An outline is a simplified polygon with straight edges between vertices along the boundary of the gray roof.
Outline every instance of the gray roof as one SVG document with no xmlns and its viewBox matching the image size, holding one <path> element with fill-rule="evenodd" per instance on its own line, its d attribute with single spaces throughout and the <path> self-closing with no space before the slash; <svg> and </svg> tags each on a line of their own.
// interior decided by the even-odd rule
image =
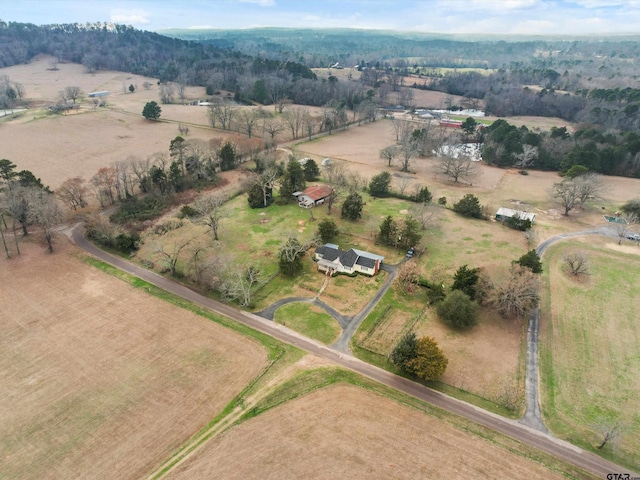
<svg viewBox="0 0 640 480">
<path fill-rule="evenodd" d="M 325 261 L 333 262 L 338 259 L 342 265 L 351 268 L 356 264 L 370 268 L 375 268 L 376 259 L 382 261 L 384 257 L 359 250 L 351 249 L 348 251 L 341 251 L 336 244 L 326 244 L 316 248 L 316 253 L 322 256 Z"/>
<path fill-rule="evenodd" d="M 369 258 L 361 256 L 359 256 L 357 261 L 356 263 L 364 267 L 371 268 L 371 269 L 375 268 L 376 262 L 374 259 Z"/>
</svg>

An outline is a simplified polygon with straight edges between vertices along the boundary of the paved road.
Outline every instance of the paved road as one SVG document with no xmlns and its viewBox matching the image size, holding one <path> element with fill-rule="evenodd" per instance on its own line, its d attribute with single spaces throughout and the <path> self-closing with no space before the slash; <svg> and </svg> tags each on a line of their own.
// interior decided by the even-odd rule
<svg viewBox="0 0 640 480">
<path fill-rule="evenodd" d="M 549 431 L 544 424 L 541 413 L 539 397 L 539 361 L 538 344 L 539 322 L 539 310 L 537 307 L 530 315 L 528 324 L 527 337 L 526 374 L 525 386 L 526 408 L 524 416 L 520 420 L 520 422 L 548 435 Z M 618 237 L 617 232 L 613 228 L 606 226 L 598 227 L 598 228 L 564 234 L 553 237 L 546 240 L 539 245 L 536 250 L 540 258 L 548 247 L 557 242 L 568 238 L 589 235 L 604 235 L 614 237 Z"/>
<path fill-rule="evenodd" d="M 598 456 L 538 431 L 525 425 L 499 416 L 475 406 L 447 396 L 404 378 L 398 376 L 307 338 L 281 325 L 247 312 L 242 311 L 203 296 L 186 287 L 131 263 L 123 259 L 109 254 L 97 248 L 85 239 L 82 226 L 77 226 L 70 231 L 70 236 L 75 244 L 97 258 L 168 291 L 218 313 L 301 349 L 410 395 L 496 431 L 535 447 L 587 471 L 604 478 L 609 473 L 629 473 L 632 477 L 637 475 Z"/>
</svg>

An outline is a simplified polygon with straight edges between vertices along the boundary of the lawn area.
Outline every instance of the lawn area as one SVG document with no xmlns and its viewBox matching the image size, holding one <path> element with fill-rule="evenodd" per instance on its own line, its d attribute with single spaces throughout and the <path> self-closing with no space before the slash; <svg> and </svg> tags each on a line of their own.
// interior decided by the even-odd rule
<svg viewBox="0 0 640 480">
<path fill-rule="evenodd" d="M 278 308 L 275 313 L 274 321 L 284 325 L 306 336 L 314 339 L 326 344 L 330 344 L 337 340 L 342 331 L 338 323 L 331 316 L 318 306 L 306 303 L 291 303 Z"/>
<path fill-rule="evenodd" d="M 616 462 L 636 470 L 640 468 L 640 356 L 640 305 L 638 301 L 638 279 L 640 275 L 640 256 L 632 253 L 627 254 L 615 244 L 615 240 L 596 237 L 579 241 L 563 242 L 549 249 L 543 259 L 548 267 L 544 274 L 545 284 L 541 314 L 541 381 L 543 396 L 542 406 L 546 422 L 556 435 L 593 451 L 601 442 L 603 437 L 598 431 L 599 427 L 621 424 L 622 430 L 617 439 L 597 452 Z M 588 253 L 591 275 L 578 279 L 567 273 L 562 259 L 565 254 L 578 250 Z"/>
</svg>

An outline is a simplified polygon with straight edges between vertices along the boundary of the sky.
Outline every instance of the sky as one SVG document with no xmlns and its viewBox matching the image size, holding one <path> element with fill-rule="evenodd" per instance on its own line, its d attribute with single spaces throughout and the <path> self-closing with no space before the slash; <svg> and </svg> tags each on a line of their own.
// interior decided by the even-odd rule
<svg viewBox="0 0 640 480">
<path fill-rule="evenodd" d="M 202 28 L 233 29 L 260 27 L 335 28 L 356 28 L 455 34 L 467 33 L 541 35 L 640 34 L 640 0 L 206 0 L 0 0 L 0 20 L 41 24 L 62 23 L 111 22 L 130 25 L 140 29 L 154 31 L 171 28 Z"/>
</svg>

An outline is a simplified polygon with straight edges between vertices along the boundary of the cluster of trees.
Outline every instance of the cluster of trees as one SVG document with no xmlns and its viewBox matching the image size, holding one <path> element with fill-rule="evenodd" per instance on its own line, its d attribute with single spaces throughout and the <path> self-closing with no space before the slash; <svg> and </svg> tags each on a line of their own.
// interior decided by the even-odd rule
<svg viewBox="0 0 640 480">
<path fill-rule="evenodd" d="M 404 217 L 402 221 L 398 222 L 392 216 L 388 216 L 380 223 L 379 230 L 376 240 L 382 244 L 396 248 L 407 249 L 417 246 L 422 238 L 422 229 L 419 221 L 409 214 Z"/>
<path fill-rule="evenodd" d="M 448 360 L 434 339 L 426 336 L 418 339 L 414 332 L 409 332 L 402 337 L 389 356 L 390 361 L 405 372 L 427 381 L 437 380 L 445 371 L 448 364 Z"/>
<path fill-rule="evenodd" d="M 29 235 L 28 226 L 36 225 L 42 229 L 49 253 L 54 251 L 55 228 L 63 221 L 63 212 L 52 191 L 28 170 L 16 171 L 17 166 L 7 159 L 0 159 L 0 237 L 6 257 L 11 259 L 11 251 L 15 246 L 15 254 L 20 254 L 19 242 L 17 236 L 20 229 L 23 236 Z M 7 218 L 11 218 L 11 224 L 7 224 Z M 7 236 L 13 237 L 12 243 Z"/>
<path fill-rule="evenodd" d="M 7 75 L 0 75 L 0 108 L 5 109 L 9 109 L 13 107 L 23 99 L 26 92 L 24 87 L 21 83 L 12 81 Z"/>
<path fill-rule="evenodd" d="M 489 127 L 483 130 L 481 136 L 484 143 L 482 152 L 483 158 L 488 164 L 504 167 L 514 167 L 522 169 L 529 167 L 545 170 L 558 170 L 564 173 L 574 166 L 581 165 L 593 172 L 609 175 L 631 176 L 636 177 L 640 176 L 640 136 L 635 132 L 622 133 L 606 132 L 596 128 L 580 129 L 571 135 L 565 127 L 552 127 L 551 131 L 539 133 L 532 132 L 525 126 L 518 128 L 504 120 L 498 120 Z"/>
</svg>

